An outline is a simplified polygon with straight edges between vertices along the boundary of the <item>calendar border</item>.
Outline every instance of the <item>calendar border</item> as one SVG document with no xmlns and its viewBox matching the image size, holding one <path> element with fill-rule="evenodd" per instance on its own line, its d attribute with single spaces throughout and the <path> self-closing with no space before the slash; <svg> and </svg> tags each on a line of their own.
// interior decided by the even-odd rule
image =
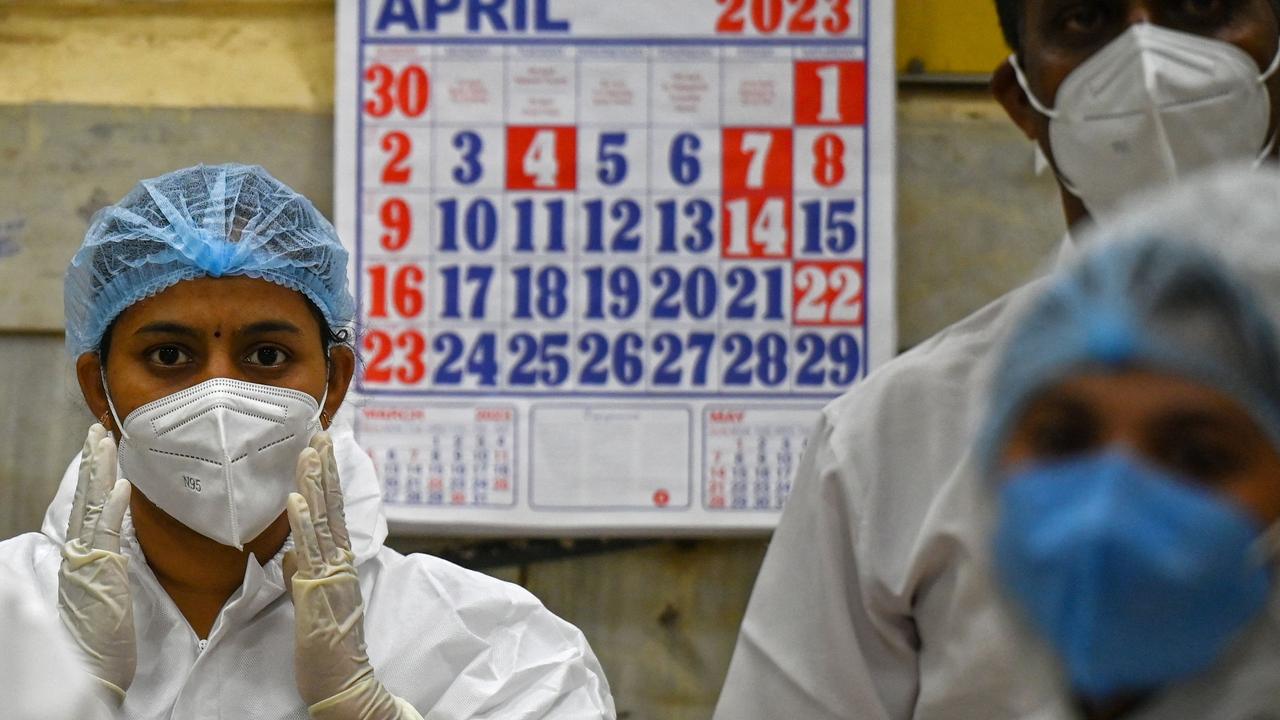
<svg viewBox="0 0 1280 720">
<path fill-rule="evenodd" d="M 626 45 L 745 47 L 784 46 L 788 47 L 859 46 L 864 48 L 865 78 L 864 91 L 867 102 L 862 141 L 862 202 L 864 234 L 862 260 L 869 274 L 872 267 L 870 234 L 872 209 L 870 180 L 872 127 L 874 114 L 871 102 L 874 54 L 872 50 L 872 0 L 859 0 L 862 7 L 861 37 L 838 38 L 772 37 L 698 37 L 680 38 L 645 36 L 619 38 L 559 36 L 551 37 L 527 36 L 370 37 L 366 31 L 368 0 L 359 0 L 357 14 L 358 29 L 355 55 L 355 134 L 356 138 L 354 212 L 355 237 L 350 239 L 355 251 L 355 335 L 357 344 L 364 335 L 363 296 L 364 148 L 359 139 L 364 138 L 363 85 L 361 79 L 366 45 L 492 45 L 515 46 L 546 45 Z M 727 392 L 723 391 L 638 393 L 550 389 L 538 391 L 503 388 L 467 390 L 368 388 L 359 372 L 354 379 L 354 388 L 358 394 L 371 398 L 427 400 L 469 398 L 572 398 L 625 399 L 638 402 L 689 399 L 705 400 L 766 399 L 783 401 L 832 400 L 864 382 L 870 373 L 872 310 L 873 294 L 869 282 L 863 296 L 864 308 L 859 376 L 847 386 L 833 392 Z"/>
</svg>

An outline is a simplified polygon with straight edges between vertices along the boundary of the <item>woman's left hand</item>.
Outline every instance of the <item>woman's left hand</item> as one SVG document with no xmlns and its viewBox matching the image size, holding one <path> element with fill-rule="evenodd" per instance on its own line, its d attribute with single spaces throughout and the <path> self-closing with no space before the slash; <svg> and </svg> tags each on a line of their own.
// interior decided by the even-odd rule
<svg viewBox="0 0 1280 720">
<path fill-rule="evenodd" d="M 375 677 L 366 650 L 363 629 L 363 601 L 345 521 L 341 491 L 332 441 L 327 433 L 319 433 L 299 456 L 296 474 L 297 492 L 289 494 L 287 512 L 293 535 L 296 572 L 291 578 L 293 603 L 295 607 L 295 671 L 298 690 L 312 718 L 327 720 L 421 720 L 421 715 L 406 702 L 392 695 Z"/>
</svg>

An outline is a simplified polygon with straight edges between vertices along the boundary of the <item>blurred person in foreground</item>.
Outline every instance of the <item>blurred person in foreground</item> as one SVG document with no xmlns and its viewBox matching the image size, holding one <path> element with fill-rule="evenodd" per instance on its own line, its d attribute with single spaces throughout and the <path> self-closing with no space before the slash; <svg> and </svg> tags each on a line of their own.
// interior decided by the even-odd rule
<svg viewBox="0 0 1280 720">
<path fill-rule="evenodd" d="M 604 673 L 584 637 L 523 589 L 423 554 L 404 556 L 384 546 L 387 530 L 372 462 L 356 444 L 341 408 L 356 366 L 350 339 L 354 303 L 347 288 L 347 255 L 332 226 L 307 200 L 256 166 L 231 164 L 188 168 L 143 181 L 121 201 L 98 212 L 65 274 L 67 344 L 85 401 L 97 419 L 46 515 L 43 531 L 0 542 L 1 582 L 31 589 L 59 615 L 100 696 L 128 719 L 397 720 L 492 718 L 612 720 L 615 714 Z"/>
<path fill-rule="evenodd" d="M 1043 715 L 1090 720 L 1180 718 L 1257 720 L 1280 717 L 1280 346 L 1274 303 L 1268 311 L 1251 284 L 1275 285 L 1275 275 L 1234 275 L 1203 236 L 1199 245 L 1152 227 L 1104 239 L 1077 264 L 1055 275 L 1018 324 L 1004 348 L 988 392 L 990 406 L 975 452 L 987 505 L 976 515 L 991 535 L 989 550 L 995 578 L 1028 636 L 1016 651 L 1020 674 L 1007 679 L 1042 689 Z M 1259 213 L 1280 219 L 1275 207 Z M 1280 248 L 1260 248 L 1274 259 Z"/>
<path fill-rule="evenodd" d="M 983 482 L 971 453 L 986 401 L 983 382 L 1015 319 L 1044 283 L 1042 277 L 1014 290 L 882 367 L 822 411 L 754 588 L 714 720 L 773 720 L 800 716 L 808 720 L 984 720 L 1037 717 L 1044 693 L 1015 683 L 1021 668 L 1016 632 L 995 612 L 995 592 L 977 558 L 986 557 L 986 540 L 967 531 L 973 520 L 955 500 Z M 991 90 L 1012 121 L 1044 154 L 1057 179 L 1068 230 L 1057 257 L 1069 258 L 1090 221 L 1106 226 L 1132 196 L 1180 182 L 1193 174 L 1223 164 L 1270 165 L 1276 153 L 1280 50 L 1276 0 L 994 0 L 1003 32 L 1013 54 L 994 71 Z"/>
</svg>

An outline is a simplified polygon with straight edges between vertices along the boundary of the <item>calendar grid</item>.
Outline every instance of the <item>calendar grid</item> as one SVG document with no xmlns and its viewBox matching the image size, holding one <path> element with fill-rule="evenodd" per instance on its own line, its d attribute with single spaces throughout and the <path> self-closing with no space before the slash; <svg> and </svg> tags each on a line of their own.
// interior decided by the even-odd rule
<svg viewBox="0 0 1280 720">
<path fill-rule="evenodd" d="M 796 381 L 796 367 L 813 359 L 800 356 L 797 349 L 805 341 L 812 347 L 835 344 L 838 337 L 846 334 L 857 346 L 857 367 L 843 384 L 864 376 L 870 356 L 870 334 L 865 330 L 870 308 L 870 294 L 864 292 L 858 299 L 861 314 L 858 321 L 845 330 L 836 325 L 804 326 L 795 318 L 787 325 L 778 328 L 782 333 L 781 347 L 786 355 L 783 365 L 785 377 L 764 387 L 756 387 L 756 381 L 730 386 L 718 379 L 704 386 L 659 386 L 653 377 L 660 353 L 654 348 L 658 335 L 675 333 L 678 341 L 681 333 L 696 333 L 705 326 L 720 345 L 728 335 L 746 333 L 740 345 L 748 345 L 753 342 L 768 343 L 775 332 L 770 320 L 729 321 L 725 312 L 718 307 L 708 321 L 693 322 L 688 319 L 659 323 L 651 313 L 642 313 L 633 319 L 635 329 L 640 331 L 642 374 L 640 379 L 616 387 L 613 379 L 598 388 L 569 380 L 564 387 L 518 386 L 506 381 L 454 384 L 438 382 L 440 376 L 430 377 L 439 364 L 439 339 L 431 336 L 436 329 L 456 328 L 463 344 L 486 334 L 486 327 L 496 330 L 487 348 L 497 373 L 506 373 L 512 361 L 509 350 L 517 334 L 528 335 L 534 326 L 524 321 L 516 321 L 509 311 L 513 303 L 528 300 L 533 274 L 523 279 L 523 284 L 512 284 L 509 271 L 515 261 L 505 238 L 514 219 L 512 212 L 528 211 L 523 219 L 532 223 L 541 231 L 540 214 L 551 212 L 541 191 L 513 191 L 509 180 L 493 196 L 499 201 L 495 209 L 496 224 L 501 228 L 497 248 L 486 251 L 498 264 L 489 280 L 492 284 L 488 307 L 497 309 L 492 319 L 473 317 L 448 321 L 437 319 L 427 322 L 409 319 L 376 323 L 367 316 L 367 281 L 365 274 L 366 260 L 375 257 L 365 253 L 364 242 L 356 241 L 357 290 L 361 334 L 384 327 L 393 332 L 418 332 L 427 360 L 421 362 L 423 375 L 397 370 L 395 377 L 414 377 L 413 382 L 372 383 L 367 375 L 359 379 L 359 391 L 371 396 L 398 397 L 471 397 L 491 395 L 496 392 L 517 397 L 575 396 L 608 398 L 636 397 L 638 393 L 652 393 L 653 398 L 729 398 L 814 399 L 829 398 L 841 390 L 824 379 L 812 390 Z M 430 55 L 427 65 L 432 76 L 437 76 L 448 65 L 461 65 L 456 60 L 446 61 L 441 54 L 446 48 L 481 45 L 498 46 L 502 72 L 502 125 L 497 131 L 505 127 L 510 143 L 511 129 L 518 124 L 512 106 L 512 64 L 527 62 L 520 47 L 565 46 L 563 54 L 572 58 L 574 91 L 579 96 L 585 92 L 583 77 L 583 56 L 578 47 L 640 47 L 645 64 L 645 88 L 649 94 L 644 113 L 645 127 L 618 125 L 630 140 L 640 139 L 647 152 L 656 139 L 654 133 L 669 130 L 687 130 L 691 125 L 686 121 L 665 121 L 655 116 L 655 65 L 661 58 L 657 51 L 664 47 L 700 47 L 712 49 L 718 74 L 715 126 L 728 128 L 742 126 L 751 134 L 753 127 L 779 127 L 780 137 L 798 137 L 802 126 L 791 119 L 774 118 L 771 124 L 730 122 L 726 105 L 730 93 L 727 78 L 727 49 L 782 49 L 791 67 L 802 61 L 796 47 L 806 47 L 821 56 L 822 49 L 837 46 L 828 38 L 646 38 L 630 39 L 577 37 L 561 39 L 553 43 L 537 38 L 487 38 L 481 43 L 478 38 L 369 38 L 362 29 L 359 62 L 362 77 L 369 62 L 369 48 L 423 47 Z M 658 259 L 650 247 L 659 235 L 658 221 L 663 213 L 653 214 L 663 197 L 675 198 L 675 203 L 698 194 L 683 195 L 678 189 L 659 191 L 656 184 L 657 155 L 649 152 L 644 169 L 645 187 L 639 197 L 644 199 L 639 224 L 646 249 L 643 258 L 636 257 L 632 270 L 639 269 L 642 304 L 648 307 L 659 292 L 654 283 L 655 268 L 673 268 L 677 273 L 675 282 L 691 283 L 694 274 L 704 265 L 712 269 L 722 303 L 730 290 L 721 284 L 730 271 L 765 272 L 773 261 L 767 257 L 729 257 L 724 250 L 702 256 L 679 254 L 663 260 L 668 265 L 654 266 Z M 558 261 L 570 270 L 565 291 L 572 308 L 564 325 L 569 331 L 568 362 L 572 373 L 578 373 L 582 360 L 576 346 L 584 343 L 583 333 L 594 328 L 597 321 L 584 319 L 582 308 L 577 306 L 584 288 L 588 257 L 578 251 L 588 229 L 583 227 L 584 178 L 578 178 L 576 188 L 544 194 L 562 205 L 565 220 L 559 231 L 574 248 L 562 256 L 548 256 L 538 240 L 534 252 L 519 259 L 528 259 L 529 271 L 553 269 Z M 801 272 L 804 261 L 797 249 L 802 228 L 802 210 L 818 217 L 824 209 L 828 218 L 833 215 L 831 206 L 823 206 L 824 192 L 804 192 L 788 180 L 788 187 L 781 196 L 766 188 L 761 197 L 768 206 L 778 198 L 785 203 L 789 249 L 784 257 L 777 258 L 783 268 L 807 278 L 824 269 L 819 262 Z M 484 259 L 469 251 L 447 256 L 441 248 L 434 220 L 430 220 L 423 257 L 408 253 L 395 259 L 399 262 L 414 263 L 421 257 L 429 269 L 428 290 L 422 295 L 426 318 L 439 318 L 443 313 L 442 302 L 448 304 L 446 297 L 430 286 L 438 283 L 438 273 L 432 275 L 446 260 L 460 264 Z M 870 215 L 867 200 L 867 185 L 869 181 L 868 139 L 871 118 L 866 118 L 858 128 L 861 157 L 855 171 L 862 182 L 855 199 L 860 216 L 857 225 L 860 264 L 848 267 L 864 273 L 870 262 L 870 244 L 864 238 Z M 432 215 L 442 202 L 457 200 L 456 213 L 462 214 L 462 198 L 484 198 L 483 192 L 470 195 L 462 189 L 450 192 L 439 183 L 439 173 L 428 170 L 432 179 L 426 188 L 411 186 L 396 188 L 396 193 L 411 197 L 426 196 L 426 214 Z M 458 122 L 439 118 L 433 107 L 418 126 L 410 122 L 407 127 L 423 127 L 433 142 L 428 143 L 431 162 L 438 164 L 448 151 L 445 129 L 468 127 Z M 357 193 L 357 236 L 364 238 L 366 207 L 375 192 L 384 192 L 371 185 L 365 167 L 368 150 L 362 142 L 356 175 Z M 610 212 L 617 210 L 614 201 L 628 199 L 627 195 L 603 188 L 589 195 L 600 203 L 588 209 L 587 220 L 596 219 L 596 231 L 602 234 L 610 233 Z M 719 221 L 739 220 L 733 209 L 719 209 L 734 204 L 724 199 L 731 191 L 719 183 L 709 196 Z M 718 376 L 723 374 L 726 365 L 741 364 L 741 355 L 735 360 L 726 347 L 716 346 L 705 365 Z M 585 152 L 581 139 L 583 130 L 602 131 L 613 126 L 606 122 L 591 122 L 579 116 L 579 110 L 574 107 L 572 127 L 577 131 L 577 152 Z M 676 239 L 689 215 L 690 206 L 671 204 L 670 211 Z M 357 96 L 357 124 L 359 137 L 365 138 L 366 126 L 362 107 L 369 94 L 363 90 Z M 592 267 L 611 268 L 610 261 L 624 261 L 628 258 L 606 254 Z M 739 201 L 748 213 L 758 212 L 748 190 L 747 199 Z M 516 161 L 518 154 L 516 148 L 506 147 L 507 163 Z M 395 127 L 396 121 L 380 120 L 373 126 L 384 129 Z M 866 41 L 854 39 L 841 44 L 868 47 Z M 722 226 L 716 243 L 729 242 L 723 237 L 730 230 Z M 561 323 L 547 319 L 541 327 L 554 328 Z M 462 219 L 454 216 L 454 232 L 460 232 Z M 467 284 L 457 278 L 451 289 L 458 290 Z M 625 321 L 616 326 L 624 333 L 630 325 Z M 457 357 L 478 352 L 470 346 Z M 465 301 L 462 297 L 454 297 L 454 308 Z M 870 58 L 863 52 L 859 63 L 869 63 Z M 706 162 L 719 164 L 721 159 L 709 156 Z M 367 341 L 363 350 L 376 354 Z M 572 161 L 580 168 L 587 167 L 576 158 Z M 840 222 L 854 222 L 851 215 Z M 864 9 L 863 28 L 868 17 Z M 787 316 L 796 309 L 788 306 Z M 471 363 L 470 357 L 457 362 Z M 510 294 L 521 288 L 525 293 Z M 831 275 L 824 282 L 835 281 Z M 595 279 L 597 286 L 605 280 Z M 837 358 L 829 362 L 846 362 Z M 526 203 L 515 208 L 515 202 Z M 621 352 L 610 348 L 615 355 Z"/>
</svg>

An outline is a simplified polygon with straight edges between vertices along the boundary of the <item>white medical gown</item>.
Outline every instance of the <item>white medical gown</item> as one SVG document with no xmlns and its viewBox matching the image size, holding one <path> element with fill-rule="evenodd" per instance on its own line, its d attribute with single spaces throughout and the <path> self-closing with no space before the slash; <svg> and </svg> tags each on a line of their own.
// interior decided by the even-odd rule
<svg viewBox="0 0 1280 720">
<path fill-rule="evenodd" d="M 365 634 L 376 677 L 394 694 L 410 702 L 426 720 L 612 720 L 616 714 L 605 675 L 581 631 L 554 615 L 526 590 L 427 555 L 403 555 L 383 546 L 387 532 L 372 464 L 347 430 L 335 428 L 334 438 L 346 503 L 346 512 L 365 605 Z M 294 675 L 294 612 L 284 588 L 280 554 L 263 566 L 250 556 L 242 585 L 222 610 L 204 647 L 149 569 L 126 518 L 124 553 L 129 556 L 138 647 L 138 669 L 123 706 L 123 717 L 133 720 L 306 720 L 308 711 L 297 693 Z M 30 533 L 0 543 L 0 575 L 4 582 L 33 587 L 51 610 L 55 605 L 60 553 L 79 463 L 73 462 L 45 519 L 42 533 Z"/>
<path fill-rule="evenodd" d="M 106 705 L 94 697 L 90 678 L 77 663 L 53 607 L 49 606 L 30 586 L 0 581 L 0 673 L 0 695 L 5 720 L 46 720 L 50 718 L 75 718 L 79 720 L 104 720 L 109 717 Z"/>
<path fill-rule="evenodd" d="M 1041 280 L 1012 292 L 888 364 L 824 409 L 755 585 L 714 720 L 1059 720 L 1076 717 L 1058 662 L 1047 645 L 1028 631 L 995 585 L 989 560 L 997 498 L 975 469 L 972 447 L 986 409 L 985 394 L 996 357 L 1021 310 L 1043 284 Z M 1280 720 L 1280 612 L 1274 606 L 1210 674 L 1172 688 L 1126 720 Z"/>
</svg>

